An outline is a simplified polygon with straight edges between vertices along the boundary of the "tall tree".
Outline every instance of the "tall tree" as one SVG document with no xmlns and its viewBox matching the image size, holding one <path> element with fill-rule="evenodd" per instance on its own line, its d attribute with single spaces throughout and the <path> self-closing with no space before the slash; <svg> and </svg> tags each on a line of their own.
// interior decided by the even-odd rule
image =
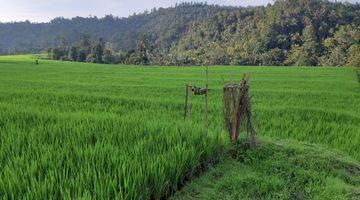
<svg viewBox="0 0 360 200">
<path fill-rule="evenodd" d="M 348 66 L 360 68 L 360 44 L 356 44 L 352 45 L 349 49 L 348 53 L 348 57 L 346 65 Z"/>
<path fill-rule="evenodd" d="M 114 58 L 110 50 L 109 49 L 105 49 L 103 53 L 103 61 L 105 64 L 109 64 L 114 62 Z"/>
<path fill-rule="evenodd" d="M 305 21 L 306 25 L 303 31 L 303 40 L 302 51 L 303 59 L 301 60 L 299 60 L 298 64 L 302 65 L 313 66 L 317 65 L 316 54 L 317 50 L 316 43 L 316 37 L 314 28 L 313 23 L 310 18 L 306 18 Z"/>
<path fill-rule="evenodd" d="M 138 38 L 136 50 L 135 49 L 136 64 L 144 65 L 148 65 L 150 61 L 150 57 L 152 56 L 153 47 L 151 43 L 148 35 L 144 33 L 141 33 Z"/>
<path fill-rule="evenodd" d="M 349 63 L 356 64 L 356 57 L 357 47 L 360 43 L 360 26 L 352 25 L 346 25 L 344 26 L 340 26 L 337 31 L 333 35 L 333 36 L 328 38 L 324 40 L 323 44 L 325 49 L 323 55 L 320 60 L 321 60 L 321 65 L 326 66 L 340 66 L 349 65 Z"/>
<path fill-rule="evenodd" d="M 97 42 L 93 48 L 92 53 L 94 56 L 96 64 L 97 63 L 103 63 L 103 55 L 105 47 L 105 42 L 103 38 L 99 38 Z"/>
<path fill-rule="evenodd" d="M 79 46 L 80 50 L 84 50 L 88 52 L 89 53 L 91 49 L 91 43 L 90 36 L 88 34 L 82 33 L 80 37 L 80 42 Z"/>
<path fill-rule="evenodd" d="M 73 46 L 74 47 L 71 47 L 69 52 L 68 59 L 71 61 L 77 61 L 78 57 L 78 51 L 77 47 Z"/>
<path fill-rule="evenodd" d="M 87 60 L 87 58 L 91 51 L 91 43 L 90 36 L 88 34 L 82 33 L 80 36 L 80 40 L 78 54 L 77 61 L 82 62 L 88 61 Z"/>
</svg>

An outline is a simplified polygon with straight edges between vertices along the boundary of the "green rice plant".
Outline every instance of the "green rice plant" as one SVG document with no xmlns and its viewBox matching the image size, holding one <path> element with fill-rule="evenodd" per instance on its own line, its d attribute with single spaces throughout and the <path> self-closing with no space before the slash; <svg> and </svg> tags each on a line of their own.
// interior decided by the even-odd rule
<svg viewBox="0 0 360 200">
<path fill-rule="evenodd" d="M 275 139 L 288 138 L 313 143 L 339 152 L 356 160 L 360 160 L 360 85 L 353 70 L 336 68 L 240 67 L 218 66 L 210 67 L 209 84 L 211 91 L 209 95 L 209 136 L 204 138 L 203 113 L 203 99 L 200 97 L 191 99 L 190 119 L 187 123 L 183 123 L 183 86 L 189 82 L 199 85 L 203 84 L 203 69 L 199 67 L 147 67 L 60 62 L 41 60 L 39 65 L 35 65 L 34 58 L 27 56 L 0 56 L 0 197 L 4 199 L 72 199 L 76 198 L 93 199 L 156 199 L 167 197 L 221 156 L 228 146 L 227 134 L 222 130 L 222 79 L 230 74 L 234 77 L 241 77 L 245 72 L 251 75 L 250 86 L 257 134 Z"/>
</svg>

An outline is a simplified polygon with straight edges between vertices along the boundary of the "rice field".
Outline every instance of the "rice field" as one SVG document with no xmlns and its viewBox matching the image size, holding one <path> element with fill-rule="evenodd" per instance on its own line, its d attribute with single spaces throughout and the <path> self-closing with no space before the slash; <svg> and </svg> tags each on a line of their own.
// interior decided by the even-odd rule
<svg viewBox="0 0 360 200">
<path fill-rule="evenodd" d="M 108 65 L 46 61 L 41 60 L 40 65 L 36 65 L 33 58 L 26 56 L 0 56 L 0 197 L 4 199 L 157 199 L 168 197 L 188 180 L 195 176 L 210 163 L 218 160 L 228 147 L 228 136 L 222 130 L 221 111 L 222 85 L 229 80 L 238 81 L 244 73 L 250 74 L 250 90 L 259 138 L 290 139 L 312 143 L 340 153 L 355 160 L 360 161 L 360 86 L 357 75 L 351 68 L 239 67 L 218 66 L 210 67 L 209 76 L 209 135 L 205 134 L 203 123 L 203 97 L 190 97 L 190 120 L 185 124 L 183 120 L 184 89 L 187 83 L 203 85 L 204 69 L 200 67 L 151 67 Z"/>
</svg>

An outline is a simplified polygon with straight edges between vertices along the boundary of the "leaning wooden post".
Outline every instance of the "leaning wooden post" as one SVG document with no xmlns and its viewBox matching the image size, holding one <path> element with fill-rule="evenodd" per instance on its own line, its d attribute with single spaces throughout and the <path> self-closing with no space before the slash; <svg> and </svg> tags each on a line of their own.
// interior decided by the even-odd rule
<svg viewBox="0 0 360 200">
<path fill-rule="evenodd" d="M 208 134 L 208 68 L 209 62 L 207 58 L 205 60 L 205 91 L 206 89 L 205 96 L 205 122 L 206 134 Z"/>
<path fill-rule="evenodd" d="M 184 120 L 186 121 L 188 117 L 188 106 L 189 90 L 189 86 L 187 83 L 185 91 L 185 98 L 184 113 Z"/>
</svg>

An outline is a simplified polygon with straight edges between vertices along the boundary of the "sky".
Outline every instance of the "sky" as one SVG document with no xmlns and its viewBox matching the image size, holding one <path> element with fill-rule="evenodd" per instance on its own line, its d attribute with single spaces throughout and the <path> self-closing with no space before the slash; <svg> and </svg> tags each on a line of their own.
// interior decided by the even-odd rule
<svg viewBox="0 0 360 200">
<path fill-rule="evenodd" d="M 47 22 L 56 17 L 62 16 L 68 18 L 79 16 L 85 17 L 94 16 L 102 17 L 108 14 L 121 17 L 126 17 L 134 13 L 138 13 L 156 7 L 170 7 L 185 0 L 0 0 L 0 22 L 23 21 L 29 20 L 32 22 Z M 209 4 L 244 6 L 266 5 L 267 4 L 273 2 L 273 0 L 190 0 L 194 2 L 202 2 L 206 1 Z M 350 2 L 360 2 L 360 0 L 347 0 Z"/>
</svg>

